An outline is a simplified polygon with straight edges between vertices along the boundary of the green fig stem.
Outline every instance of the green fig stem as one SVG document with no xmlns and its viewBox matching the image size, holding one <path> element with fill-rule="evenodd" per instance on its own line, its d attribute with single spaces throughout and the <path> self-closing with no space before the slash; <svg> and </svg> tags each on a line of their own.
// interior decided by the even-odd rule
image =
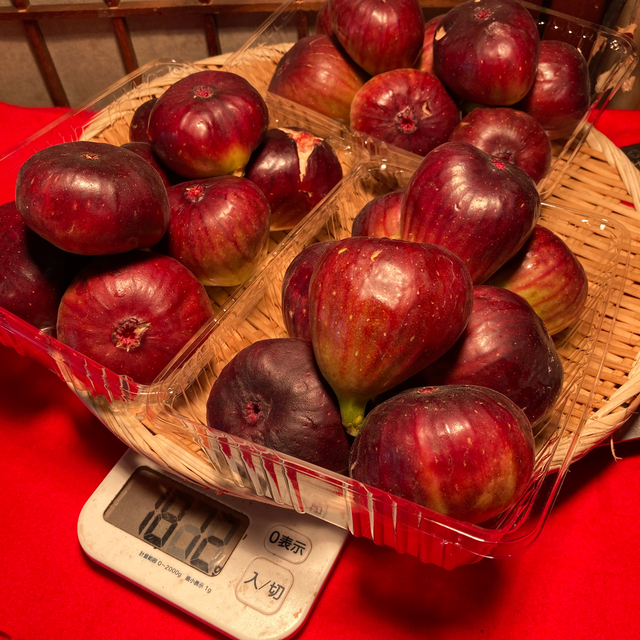
<svg viewBox="0 0 640 640">
<path fill-rule="evenodd" d="M 347 398 L 341 397 L 339 401 L 340 412 L 343 426 L 349 435 L 356 437 L 359 432 L 364 419 L 365 410 L 368 399 L 354 398 Z"/>
</svg>

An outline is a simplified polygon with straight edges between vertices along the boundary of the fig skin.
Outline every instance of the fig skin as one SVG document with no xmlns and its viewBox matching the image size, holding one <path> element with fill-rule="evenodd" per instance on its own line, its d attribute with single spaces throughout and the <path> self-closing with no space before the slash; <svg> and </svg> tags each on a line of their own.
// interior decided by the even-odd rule
<svg viewBox="0 0 640 640">
<path fill-rule="evenodd" d="M 350 457 L 350 475 L 354 479 L 425 507 L 454 519 L 474 524 L 483 523 L 513 506 L 523 494 L 531 480 L 534 462 L 534 440 L 531 427 L 524 413 L 510 400 L 494 390 L 475 386 L 454 385 L 411 389 L 392 397 L 376 407 L 368 414 L 352 446 Z"/>
<path fill-rule="evenodd" d="M 276 338 L 261 340 L 243 349 L 222 369 L 209 394 L 206 411 L 208 428 L 219 430 L 344 475 L 348 472 L 350 441 L 342 426 L 338 407 L 334 394 L 318 370 L 310 341 L 298 338 Z"/>
<path fill-rule="evenodd" d="M 148 251 L 133 251 L 128 253 L 97 258 L 76 276 L 64 294 L 60 303 L 57 321 L 57 336 L 60 341 L 118 374 L 130 377 L 139 384 L 150 384 L 188 341 L 213 315 L 211 304 L 204 287 L 189 270 L 173 258 Z"/>
<path fill-rule="evenodd" d="M 323 253 L 313 271 L 309 286 L 309 316 L 313 348 L 320 370 L 337 395 L 344 427 L 350 435 L 356 435 L 363 419 L 368 401 L 417 373 L 448 350 L 462 334 L 471 312 L 473 295 L 471 279 L 463 262 L 448 249 L 416 242 L 358 236 L 336 241 Z"/>
<path fill-rule="evenodd" d="M 552 150 L 549 138 L 539 122 L 527 113 L 508 107 L 497 107 L 495 108 L 475 108 L 463 118 L 450 135 L 449 140 L 467 142 L 494 156 L 512 163 L 524 171 L 538 184 L 550 171 L 552 159 Z"/>
<path fill-rule="evenodd" d="M 552 411 L 562 390 L 564 375 L 561 359 L 542 321 L 528 302 L 516 293 L 495 286 L 481 285 L 474 287 L 473 309 L 466 329 L 456 344 L 439 359 L 412 378 L 411 383 L 413 387 L 439 385 L 474 385 L 491 388 L 510 398 L 524 412 L 532 426 L 538 425 Z"/>
<path fill-rule="evenodd" d="M 55 333 L 55 328 L 59 302 L 72 276 L 72 256 L 56 247 L 39 236 L 26 226 L 13 201 L 0 206 L 0 227 L 3 231 L 0 235 L 0 306 L 46 333 Z"/>
<path fill-rule="evenodd" d="M 541 215 L 540 196 L 531 177 L 514 165 L 491 155 L 466 142 L 451 141 L 441 145 L 425 156 L 406 188 L 402 206 L 401 236 L 404 240 L 434 244 L 446 247 L 458 255 L 469 269 L 474 284 L 481 284 L 517 252 L 527 239 Z"/>
<path fill-rule="evenodd" d="M 289 265 L 285 273 L 282 284 L 282 310 L 283 320 L 289 336 L 311 340 L 311 334 L 309 320 L 309 284 L 315 266 L 324 252 L 333 241 L 321 241 L 306 247 L 296 255 Z"/>
<path fill-rule="evenodd" d="M 405 189 L 399 189 L 394 191 L 378 196 L 369 201 L 358 213 L 353 220 L 351 236 L 386 237 L 392 239 L 401 239 L 401 207 Z"/>
<path fill-rule="evenodd" d="M 550 230 L 538 224 L 520 251 L 488 280 L 487 284 L 503 287 L 518 294 L 528 301 L 544 323 L 547 330 L 553 337 L 570 326 L 579 318 L 587 302 L 589 283 L 584 268 L 577 257 L 561 238 Z"/>
<path fill-rule="evenodd" d="M 165 166 L 161 162 L 154 153 L 149 142 L 138 141 L 121 144 L 121 147 L 135 153 L 149 163 L 158 172 L 166 189 L 173 185 L 184 181 L 184 178 L 176 174 Z"/>
<path fill-rule="evenodd" d="M 169 188 L 168 193 L 171 210 L 171 218 L 168 230 L 162 244 L 163 252 L 180 261 L 206 286 L 233 286 L 241 284 L 247 280 L 267 254 L 269 238 L 270 207 L 263 193 L 252 181 L 236 176 L 219 176 L 211 178 L 184 182 Z"/>
<path fill-rule="evenodd" d="M 307 215 L 333 188 L 343 177 L 342 166 L 333 148 L 324 140 L 305 130 L 298 128 L 273 128 L 268 130 L 264 140 L 254 152 L 245 168 L 244 177 L 255 183 L 265 195 L 271 209 L 271 230 L 290 230 Z"/>
<path fill-rule="evenodd" d="M 440 80 L 434 75 L 418 69 L 402 68 L 379 74 L 367 81 L 356 93 L 351 104 L 350 117 L 351 128 L 408 151 L 422 156 L 446 141 L 460 120 L 460 111 Z"/>
<path fill-rule="evenodd" d="M 169 224 L 169 204 L 165 186 L 156 170 L 146 161 L 131 151 L 111 144 L 82 141 L 56 144 L 37 152 L 22 164 L 18 173 L 16 185 L 16 205 L 26 224 L 38 234 L 62 250 L 83 255 L 104 255 L 151 247 L 161 239 Z"/>
<path fill-rule="evenodd" d="M 143 103 L 134 111 L 129 127 L 129 142 L 141 142 L 150 143 L 148 131 L 149 118 L 151 111 L 157 102 L 157 98 L 153 97 Z"/>
<path fill-rule="evenodd" d="M 325 34 L 318 34 L 300 39 L 283 56 L 278 63 L 268 87 L 270 92 L 334 119 L 348 124 L 351 103 L 355 94 L 368 78 L 367 74 L 354 63 L 343 51 L 333 38 Z"/>
<path fill-rule="evenodd" d="M 450 90 L 462 100 L 489 106 L 511 106 L 523 98 L 531 88 L 535 79 L 540 49 L 540 40 L 537 26 L 528 10 L 515 0 L 476 0 L 461 3 L 447 12 L 442 18 L 434 35 L 433 48 L 434 72 Z"/>
<path fill-rule="evenodd" d="M 158 99 L 149 116 L 148 133 L 153 150 L 165 165 L 186 179 L 196 179 L 231 174 L 245 167 L 251 154 L 263 139 L 267 130 L 269 114 L 265 101 L 260 94 L 248 81 L 234 73 L 217 70 L 203 70 L 182 78 L 168 88 Z"/>
</svg>

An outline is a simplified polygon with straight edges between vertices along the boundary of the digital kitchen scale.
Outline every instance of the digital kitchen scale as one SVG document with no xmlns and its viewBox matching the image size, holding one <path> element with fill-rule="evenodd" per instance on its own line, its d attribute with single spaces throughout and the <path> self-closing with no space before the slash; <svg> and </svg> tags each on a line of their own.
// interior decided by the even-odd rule
<svg viewBox="0 0 640 640">
<path fill-rule="evenodd" d="M 225 634 L 240 640 L 278 640 L 292 636 L 304 623 L 344 545 L 348 532 L 311 516 L 255 501 L 214 494 L 170 477 L 156 465 L 129 449 L 99 486 L 83 508 L 78 519 L 78 537 L 83 550 L 95 561 Z"/>
</svg>

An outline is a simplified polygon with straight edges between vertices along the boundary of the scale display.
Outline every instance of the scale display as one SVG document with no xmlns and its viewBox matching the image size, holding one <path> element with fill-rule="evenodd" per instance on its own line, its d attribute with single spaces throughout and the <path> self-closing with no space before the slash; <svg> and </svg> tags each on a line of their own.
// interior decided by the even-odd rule
<svg viewBox="0 0 640 640">
<path fill-rule="evenodd" d="M 151 461 L 129 450 L 105 478 L 83 507 L 78 520 L 78 538 L 83 549 L 94 561 L 229 636 L 241 640 L 283 640 L 292 636 L 305 621 L 342 549 L 348 535 L 347 531 L 311 516 L 257 501 L 212 493 L 169 476 Z"/>
<path fill-rule="evenodd" d="M 104 513 L 104 518 L 107 522 L 163 551 L 172 557 L 211 577 L 219 574 L 249 526 L 249 518 L 240 512 L 195 492 L 161 474 L 141 466 L 133 474 Z"/>
</svg>

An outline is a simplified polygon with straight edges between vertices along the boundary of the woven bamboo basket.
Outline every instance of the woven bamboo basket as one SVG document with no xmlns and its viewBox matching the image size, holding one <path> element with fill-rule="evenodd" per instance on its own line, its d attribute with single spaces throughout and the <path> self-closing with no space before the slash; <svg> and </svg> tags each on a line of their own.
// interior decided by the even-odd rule
<svg viewBox="0 0 640 640">
<path fill-rule="evenodd" d="M 544 466 L 546 471 L 565 471 L 569 464 L 612 436 L 640 404 L 640 323 L 636 321 L 640 306 L 640 175 L 628 158 L 605 137 L 594 129 L 576 156 L 556 163 L 554 170 L 559 178 L 546 202 L 623 225 L 630 232 L 631 242 L 624 246 L 616 265 L 602 330 L 587 372 L 584 387 L 571 409 L 572 416 Z M 49 341 L 42 342 L 50 357 L 49 365 L 121 441 L 178 477 L 204 487 L 313 513 L 311 506 L 297 503 L 295 497 L 275 490 L 270 478 L 246 478 L 247 461 L 239 461 L 236 472 L 223 473 L 198 423 L 203 424 L 202 402 L 213 381 L 210 374 L 202 375 L 203 368 L 216 372 L 243 343 L 283 334 L 277 301 L 266 298 L 251 319 L 251 331 L 231 337 L 229 350 L 218 353 L 219 363 L 200 361 L 211 354 L 197 339 L 188 356 L 181 354 L 169 367 L 174 386 L 167 387 L 166 377 L 148 387 L 140 387 L 122 399 L 108 392 L 96 392 L 96 383 L 88 383 L 69 363 L 68 354 Z M 230 56 L 220 56 L 188 65 L 176 64 L 173 73 L 147 78 L 128 90 L 97 111 L 80 133 L 81 139 L 121 144 L 128 140 L 128 126 L 135 109 L 146 100 L 160 95 L 174 82 L 186 74 L 204 68 L 225 68 Z M 326 137 L 337 149 L 346 174 L 364 160 L 373 148 L 340 125 L 267 95 L 273 126 L 301 126 Z M 248 284 L 240 289 L 210 290 L 210 298 L 220 317 L 244 304 Z M 253 81 L 256 73 L 262 79 L 275 68 L 272 56 L 260 50 L 246 69 L 236 61 L 229 69 Z M 287 250 L 293 258 L 298 228 L 290 234 L 274 234 L 265 270 Z M 375 154 L 398 160 L 409 173 L 420 159 L 375 145 Z M 459 559 L 449 560 L 422 550 L 413 554 L 450 568 L 460 563 Z M 175 403 L 176 379 L 182 387 L 191 386 L 191 397 Z M 354 533 L 375 537 L 373 522 L 369 531 L 348 525 Z M 407 551 L 398 540 L 394 523 L 393 545 L 398 551 Z M 21 341 L 11 338 L 6 342 L 20 351 Z M 267 488 L 248 494 L 247 486 Z M 195 424 L 195 428 L 184 428 L 189 420 Z M 201 404 L 184 407 L 195 399 Z M 190 420 L 182 419 L 184 409 Z M 336 517 L 335 524 L 346 526 Z M 323 518 L 333 521 L 330 513 Z"/>
<path fill-rule="evenodd" d="M 555 171 L 564 175 L 545 202 L 623 222 L 632 235 L 631 253 L 622 257 L 616 286 L 622 289 L 619 313 L 610 338 L 598 346 L 598 350 L 607 353 L 603 365 L 596 365 L 589 373 L 590 381 L 594 381 L 595 396 L 590 399 L 588 392 L 574 409 L 576 416 L 582 415 L 585 404 L 592 405 L 576 446 L 570 429 L 557 450 L 552 468 L 560 468 L 569 458 L 576 459 L 607 439 L 631 416 L 640 402 L 640 327 L 634 319 L 640 308 L 640 174 L 630 160 L 602 134 L 594 129 L 577 155 L 568 163 L 558 163 Z M 100 417 L 124 442 L 180 476 L 202 485 L 236 493 L 239 488 L 221 480 L 199 442 L 169 419 L 158 424 L 144 417 L 133 423 L 121 420 L 122 416 L 111 410 L 99 410 Z M 199 61 L 178 71 L 174 76 L 163 76 L 128 93 L 98 114 L 82 134 L 82 138 L 119 144 L 127 140 L 129 122 L 136 108 L 147 99 L 161 95 L 171 83 L 188 73 L 204 68 L 225 68 L 230 56 L 224 55 Z M 259 50 L 249 66 L 234 64 L 230 69 L 265 89 L 264 76 L 273 73 L 276 63 L 272 51 Z M 344 136 L 345 127 L 319 122 L 304 110 L 292 109 L 300 120 L 295 124 L 323 129 L 324 135 Z M 211 293 L 214 304 L 221 310 L 233 299 L 234 291 L 225 290 Z M 346 170 L 358 160 L 353 138 L 346 146 Z M 280 234 L 272 239 L 272 250 L 284 237 Z M 285 45 L 276 52 L 280 55 L 289 47 Z M 282 102 L 275 96 L 275 102 L 283 111 Z M 273 333 L 265 330 L 254 337 Z M 566 450 L 570 446 L 574 447 L 569 457 Z M 608 316 L 606 323 L 613 323 L 613 318 Z"/>
</svg>

